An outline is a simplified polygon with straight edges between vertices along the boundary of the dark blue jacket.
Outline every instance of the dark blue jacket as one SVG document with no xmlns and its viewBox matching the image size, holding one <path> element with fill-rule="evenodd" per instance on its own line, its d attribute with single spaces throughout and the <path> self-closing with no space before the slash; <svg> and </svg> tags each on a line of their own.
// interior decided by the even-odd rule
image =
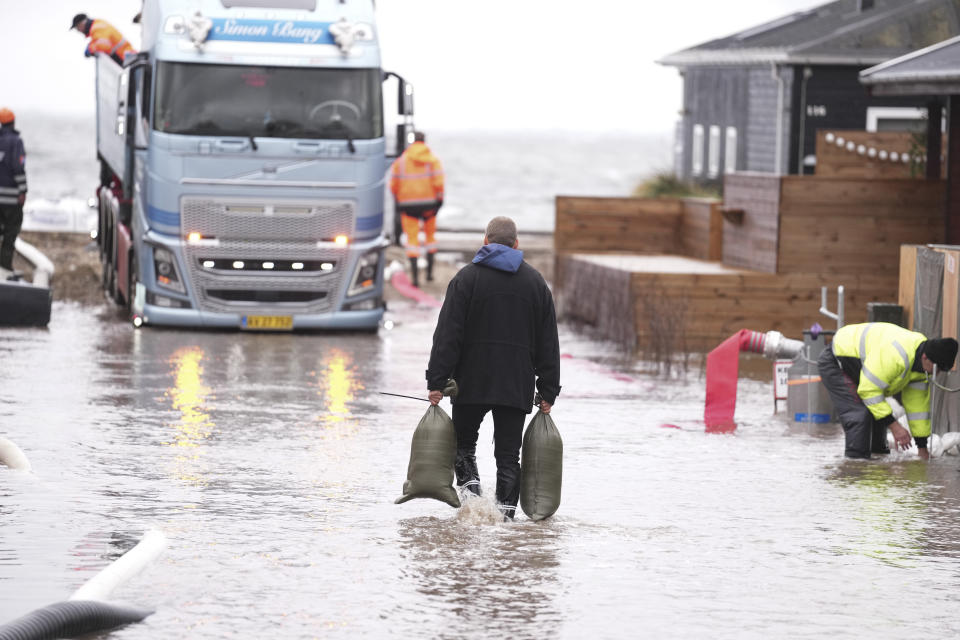
<svg viewBox="0 0 960 640">
<path fill-rule="evenodd" d="M 0 205 L 17 205 L 19 195 L 27 193 L 27 184 L 25 170 L 25 152 L 23 143 L 17 131 L 9 126 L 1 126 L 0 131 Z"/>
<path fill-rule="evenodd" d="M 545 401 L 553 404 L 560 391 L 560 359 L 556 318 L 552 295 L 540 273 L 523 261 L 522 252 L 504 245 L 490 244 L 480 248 L 472 263 L 461 269 L 449 283 L 436 328 L 426 376 L 429 390 L 442 389 L 450 376 L 459 383 L 459 395 L 452 400 L 456 404 L 501 405 L 532 411 L 535 387 Z"/>
</svg>

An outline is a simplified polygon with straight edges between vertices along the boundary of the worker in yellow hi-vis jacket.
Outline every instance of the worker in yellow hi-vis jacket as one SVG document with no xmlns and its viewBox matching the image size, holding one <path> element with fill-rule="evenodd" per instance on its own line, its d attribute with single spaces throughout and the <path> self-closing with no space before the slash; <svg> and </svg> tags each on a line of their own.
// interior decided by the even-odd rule
<svg viewBox="0 0 960 640">
<path fill-rule="evenodd" d="M 889 428 L 899 449 L 910 448 L 912 435 L 922 459 L 929 459 L 927 442 L 931 429 L 929 374 L 933 373 L 935 365 L 941 372 L 952 369 L 958 350 L 958 342 L 953 338 L 928 338 L 920 333 L 911 331 L 890 323 L 877 322 L 844 326 L 837 331 L 831 344 L 821 354 L 818 365 L 822 380 L 831 397 L 845 433 L 845 456 L 851 458 L 870 458 L 871 453 L 888 454 L 886 433 Z M 899 395 L 906 414 L 909 431 L 897 422 L 886 398 Z"/>
</svg>

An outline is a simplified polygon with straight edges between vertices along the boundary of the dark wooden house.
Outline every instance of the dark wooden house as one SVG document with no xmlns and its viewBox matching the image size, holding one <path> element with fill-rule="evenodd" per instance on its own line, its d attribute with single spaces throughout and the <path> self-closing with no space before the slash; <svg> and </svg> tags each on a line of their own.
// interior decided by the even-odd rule
<svg viewBox="0 0 960 640">
<path fill-rule="evenodd" d="M 874 99 L 893 96 L 908 97 L 933 105 L 944 105 L 947 117 L 946 136 L 948 148 L 943 155 L 940 146 L 940 137 L 932 134 L 942 128 L 938 109 L 932 109 L 927 125 L 927 178 L 939 177 L 941 154 L 947 158 L 946 174 L 947 184 L 945 235 L 947 243 L 960 246 L 960 36 L 923 49 L 919 50 L 868 69 L 860 73 L 860 79 Z"/>
<path fill-rule="evenodd" d="M 943 236 L 949 244 L 909 246 L 901 246 L 899 301 L 904 308 L 907 326 L 930 336 L 960 336 L 960 36 L 883 63 L 861 72 L 861 80 L 873 96 L 913 96 L 946 106 L 946 154 L 940 147 L 941 137 L 933 134 L 940 129 L 940 122 L 931 117 L 927 134 L 927 182 L 933 181 L 940 172 L 939 162 L 942 154 L 946 159 L 946 187 L 943 202 L 945 210 Z M 931 404 L 935 433 L 960 430 L 960 394 L 941 391 L 936 387 Z M 956 367 L 939 382 L 951 389 L 960 387 L 960 375 Z"/>
<path fill-rule="evenodd" d="M 658 62 L 678 68 L 683 78 L 683 104 L 677 128 L 675 171 L 679 178 L 720 185 L 725 173 L 744 171 L 784 174 L 812 173 L 815 165 L 815 142 L 817 129 L 899 130 L 924 127 L 928 100 L 922 96 L 869 94 L 858 78 L 861 70 L 960 34 L 960 0 L 838 0 L 669 55 Z"/>
</svg>

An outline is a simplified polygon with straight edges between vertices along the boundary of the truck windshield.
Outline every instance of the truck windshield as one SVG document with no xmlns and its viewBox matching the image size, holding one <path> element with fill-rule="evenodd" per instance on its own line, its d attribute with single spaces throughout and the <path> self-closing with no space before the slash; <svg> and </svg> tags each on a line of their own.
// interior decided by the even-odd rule
<svg viewBox="0 0 960 640">
<path fill-rule="evenodd" d="M 189 135 L 334 139 L 371 139 L 383 136 L 381 73 L 378 69 L 344 69 L 218 65 L 160 62 L 157 72 L 154 129 L 164 132 Z"/>
</svg>

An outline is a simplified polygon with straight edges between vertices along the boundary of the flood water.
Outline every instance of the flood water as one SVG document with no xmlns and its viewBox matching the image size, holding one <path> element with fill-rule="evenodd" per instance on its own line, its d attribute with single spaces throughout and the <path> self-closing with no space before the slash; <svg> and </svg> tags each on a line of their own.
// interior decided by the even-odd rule
<svg viewBox="0 0 960 640">
<path fill-rule="evenodd" d="M 158 559 L 115 591 L 112 599 L 157 610 L 147 620 L 98 637 L 130 639 L 181 638 L 571 638 L 678 637 L 695 638 L 954 637 L 960 630 L 955 600 L 960 589 L 959 457 L 922 462 L 897 456 L 882 462 L 844 462 L 839 431 L 811 434 L 772 415 L 772 391 L 768 382 L 741 380 L 736 434 L 706 434 L 702 422 L 704 383 L 695 370 L 679 381 L 644 376 L 609 347 L 561 330 L 563 392 L 553 412 L 565 444 L 563 500 L 558 514 L 545 522 L 498 523 L 491 503 L 476 501 L 459 511 L 429 499 L 394 505 L 405 477 L 411 435 L 427 403 L 379 395 L 378 390 L 421 395 L 436 311 L 394 304 L 395 327 L 378 334 L 281 335 L 134 329 L 108 311 L 57 303 L 49 330 L 0 330 L 0 434 L 18 444 L 33 464 L 33 474 L 0 468 L 0 623 L 62 599 L 135 544 L 149 527 L 164 531 L 169 544 Z M 486 495 L 494 494 L 490 419 L 481 428 L 479 463 Z"/>
</svg>

